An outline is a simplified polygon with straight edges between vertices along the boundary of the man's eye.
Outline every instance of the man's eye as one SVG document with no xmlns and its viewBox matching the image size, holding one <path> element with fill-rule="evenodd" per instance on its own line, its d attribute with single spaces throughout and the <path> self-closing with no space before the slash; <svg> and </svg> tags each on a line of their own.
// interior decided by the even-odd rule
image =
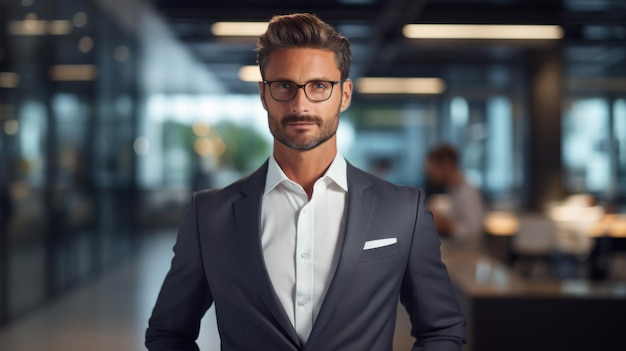
<svg viewBox="0 0 626 351">
<path fill-rule="evenodd" d="M 328 89 L 329 87 L 329 83 L 327 82 L 313 82 L 311 83 L 313 87 L 313 88 L 317 90 L 321 90 Z"/>
<path fill-rule="evenodd" d="M 279 89 L 283 89 L 287 90 L 292 89 L 293 85 L 292 83 L 286 82 L 279 82 L 276 84 Z"/>
</svg>

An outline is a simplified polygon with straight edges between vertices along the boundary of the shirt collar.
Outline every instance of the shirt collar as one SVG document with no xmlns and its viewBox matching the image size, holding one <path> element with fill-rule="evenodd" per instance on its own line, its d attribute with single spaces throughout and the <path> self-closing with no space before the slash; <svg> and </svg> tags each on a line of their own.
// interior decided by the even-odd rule
<svg viewBox="0 0 626 351">
<path fill-rule="evenodd" d="M 344 157 L 338 152 L 335 158 L 322 178 L 327 178 L 335 183 L 346 192 L 348 191 L 347 172 L 347 164 Z M 278 164 L 273 155 L 269 159 L 264 193 L 266 194 L 272 190 L 281 183 L 285 181 L 291 181 L 285 174 Z"/>
</svg>

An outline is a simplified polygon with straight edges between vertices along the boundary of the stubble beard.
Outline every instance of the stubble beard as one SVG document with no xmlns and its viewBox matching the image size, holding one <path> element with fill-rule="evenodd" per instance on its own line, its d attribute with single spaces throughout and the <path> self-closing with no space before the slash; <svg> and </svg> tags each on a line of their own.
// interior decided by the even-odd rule
<svg viewBox="0 0 626 351">
<path fill-rule="evenodd" d="M 339 118 L 339 112 L 338 112 L 334 119 L 325 123 L 323 119 L 317 116 L 299 116 L 291 115 L 283 117 L 279 122 L 270 122 L 270 131 L 276 140 L 282 144 L 294 150 L 305 151 L 311 150 L 323 144 L 335 136 L 337 131 Z M 299 131 L 297 135 L 293 136 L 289 135 L 286 131 L 289 123 L 293 123 L 295 122 L 302 122 L 315 123 L 319 128 L 319 132 L 315 135 L 308 137 L 303 140 L 298 140 L 301 133 L 302 134 L 307 132 L 305 131 Z M 270 121 L 274 121 L 275 120 L 270 117 Z"/>
</svg>

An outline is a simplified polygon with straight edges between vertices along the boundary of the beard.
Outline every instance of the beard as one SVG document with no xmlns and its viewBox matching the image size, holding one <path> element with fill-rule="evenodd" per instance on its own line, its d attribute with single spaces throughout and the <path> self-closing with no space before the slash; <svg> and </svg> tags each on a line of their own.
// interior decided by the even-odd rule
<svg viewBox="0 0 626 351">
<path fill-rule="evenodd" d="M 339 120 L 339 111 L 334 118 L 326 121 L 318 116 L 303 116 L 289 115 L 284 117 L 277 122 L 274 118 L 269 117 L 269 125 L 271 133 L 277 141 L 288 147 L 296 150 L 305 151 L 311 150 L 331 139 L 336 134 Z M 290 135 L 287 131 L 289 124 L 298 122 L 315 123 L 318 127 L 318 132 L 313 135 L 307 136 L 303 135 L 308 131 L 296 131 L 296 134 Z"/>
</svg>

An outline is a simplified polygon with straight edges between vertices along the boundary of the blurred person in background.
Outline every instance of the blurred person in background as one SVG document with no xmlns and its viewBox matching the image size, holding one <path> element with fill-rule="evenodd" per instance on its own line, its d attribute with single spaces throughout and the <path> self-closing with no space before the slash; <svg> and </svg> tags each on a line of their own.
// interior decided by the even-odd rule
<svg viewBox="0 0 626 351">
<path fill-rule="evenodd" d="M 429 180 L 433 185 L 444 189 L 446 195 L 434 195 L 430 197 L 428 205 L 433 213 L 436 227 L 440 234 L 451 239 L 455 244 L 474 249 L 480 249 L 482 245 L 484 209 L 482 197 L 479 191 L 469 183 L 460 168 L 458 151 L 452 145 L 442 144 L 431 150 L 427 156 L 426 169 Z"/>
<path fill-rule="evenodd" d="M 264 81 L 259 83 L 261 101 L 268 114 L 269 127 L 275 140 L 273 154 L 264 165 L 250 176 L 222 189 L 196 192 L 180 227 L 171 268 L 164 283 L 147 329 L 146 344 L 150 350 L 197 350 L 196 340 L 201 320 L 208 308 L 215 302 L 222 351 L 243 350 L 282 351 L 317 350 L 392 351 L 398 299 L 404 304 L 410 316 L 416 351 L 461 351 L 465 336 L 465 320 L 459 309 L 446 268 L 440 259 L 439 242 L 432 218 L 424 203 L 424 194 L 416 189 L 399 187 L 353 167 L 337 151 L 336 135 L 340 114 L 350 106 L 353 84 L 348 78 L 351 55 L 348 40 L 313 14 L 275 16 L 257 44 L 258 61 Z"/>
</svg>

